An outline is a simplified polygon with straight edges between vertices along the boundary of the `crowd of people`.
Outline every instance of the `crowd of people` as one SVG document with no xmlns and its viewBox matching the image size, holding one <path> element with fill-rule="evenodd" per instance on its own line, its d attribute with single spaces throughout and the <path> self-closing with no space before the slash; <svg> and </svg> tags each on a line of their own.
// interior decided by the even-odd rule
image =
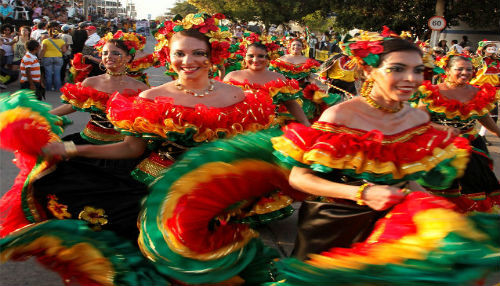
<svg viewBox="0 0 500 286">
<path fill-rule="evenodd" d="M 467 42 L 454 44 L 446 55 L 440 56 L 425 42 L 416 42 L 384 27 L 381 32 L 360 31 L 357 35 L 342 38 L 331 30 L 315 41 L 314 33 L 268 32 L 238 24 L 223 26 L 224 15 L 190 14 L 181 19 L 164 21 L 154 29 L 157 42 L 153 54 L 144 52 L 146 38 L 130 30 L 130 24 L 103 24 L 104 34 L 96 24 L 82 22 L 75 26 L 39 19 L 34 27 L 22 26 L 13 37 L 14 27 L 5 22 L 1 28 L 5 43 L 2 74 L 12 73 L 17 58 L 22 90 L 0 99 L 0 147 L 15 152 L 19 173 L 11 189 L 0 199 L 0 245 L 5 260 L 35 255 L 41 263 L 60 274 L 66 284 L 93 285 L 327 285 L 457 285 L 480 282 L 492 271 L 498 271 L 500 241 L 500 185 L 493 171 L 487 147 L 476 125 L 500 137 L 500 129 L 491 118 L 499 98 L 500 66 L 496 41 L 481 41 L 476 55 L 466 54 Z M 295 247 L 290 258 L 258 239 L 259 228 L 293 213 L 293 202 L 300 202 Z M 83 131 L 61 137 L 66 116 L 76 111 L 88 112 L 91 116 Z M 171 81 L 151 88 L 144 69 L 164 64 Z M 42 102 L 45 90 L 60 90 L 63 104 L 53 109 Z M 332 50 L 333 55 L 322 64 L 310 57 L 312 48 Z"/>
</svg>

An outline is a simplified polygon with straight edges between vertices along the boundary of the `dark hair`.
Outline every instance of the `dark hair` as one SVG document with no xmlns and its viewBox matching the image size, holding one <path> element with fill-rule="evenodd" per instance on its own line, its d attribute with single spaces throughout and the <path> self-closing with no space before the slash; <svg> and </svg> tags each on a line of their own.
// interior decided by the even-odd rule
<svg viewBox="0 0 500 286">
<path fill-rule="evenodd" d="M 267 46 L 259 42 L 255 42 L 251 44 L 247 47 L 247 52 L 250 47 L 254 47 L 265 51 L 266 53 L 266 58 L 269 59 L 268 51 Z"/>
<path fill-rule="evenodd" d="M 0 30 L 2 34 L 4 32 L 6 28 L 8 28 L 12 31 L 11 32 L 13 31 L 13 26 L 9 24 L 5 23 L 7 24 L 3 24 L 0 26 Z"/>
<path fill-rule="evenodd" d="M 452 56 L 449 60 L 447 64 L 447 68 L 448 68 L 452 67 L 455 63 L 462 60 L 463 61 L 470 62 L 472 64 L 471 60 L 469 58 L 458 55 L 456 56 Z"/>
<path fill-rule="evenodd" d="M 197 39 L 202 41 L 206 43 L 208 51 L 207 49 L 207 52 L 208 56 L 210 59 L 211 51 L 211 45 L 209 41 L 209 38 L 199 31 L 195 29 L 189 29 L 187 30 L 183 30 L 174 34 L 172 37 L 172 39 L 177 36 L 175 35 L 180 35 Z M 169 44 L 171 45 L 172 40 L 171 40 Z"/>
<path fill-rule="evenodd" d="M 380 66 L 381 62 L 383 61 L 383 57 L 388 54 L 393 52 L 406 51 L 413 51 L 417 52 L 420 56 L 424 56 L 420 48 L 415 44 L 409 41 L 403 39 L 395 38 L 396 39 L 387 40 L 383 42 L 383 44 L 384 52 L 379 55 L 380 59 L 379 63 L 376 67 Z"/>
<path fill-rule="evenodd" d="M 130 50 L 129 49 L 123 40 L 117 39 L 111 39 L 106 42 L 107 43 L 105 44 L 110 43 L 114 45 L 118 48 L 125 52 L 128 55 L 132 56 L 131 60 L 128 62 L 131 62 L 134 58 L 135 54 L 130 54 Z"/>
<path fill-rule="evenodd" d="M 41 29 L 40 30 L 45 28 L 46 24 L 46 23 L 42 21 L 43 22 L 41 22 L 37 24 L 37 29 Z"/>
<path fill-rule="evenodd" d="M 32 52 L 37 49 L 40 45 L 40 43 L 38 41 L 34 40 L 28 40 L 25 44 L 25 48 L 30 52 Z"/>
<path fill-rule="evenodd" d="M 458 40 L 453 40 L 451 41 L 453 44 L 457 44 L 458 42 Z"/>
</svg>

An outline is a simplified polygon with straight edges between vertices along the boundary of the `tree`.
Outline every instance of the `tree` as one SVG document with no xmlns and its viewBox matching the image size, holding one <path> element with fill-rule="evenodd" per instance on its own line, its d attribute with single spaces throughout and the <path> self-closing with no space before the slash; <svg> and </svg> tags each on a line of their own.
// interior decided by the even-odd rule
<svg viewBox="0 0 500 286">
<path fill-rule="evenodd" d="M 187 0 L 202 11 L 210 13 L 223 13 L 230 19 L 242 21 L 261 21 L 267 26 L 270 24 L 282 24 L 291 21 L 301 21 L 302 17 L 321 9 L 320 5 L 321 1 L 295 0 L 275 0 L 271 1 L 265 0 Z"/>
<path fill-rule="evenodd" d="M 170 10 L 170 14 L 175 15 L 179 14 L 180 15 L 183 17 L 184 17 L 188 14 L 193 13 L 198 13 L 198 8 L 191 4 L 187 1 L 177 1 L 174 6 Z"/>
<path fill-rule="evenodd" d="M 339 0 L 328 0 L 328 8 L 336 13 L 336 25 L 348 29 L 357 28 L 371 30 L 380 30 L 383 24 L 398 32 L 405 30 L 421 36 L 426 32 L 428 19 L 436 14 L 436 1 L 444 1 L 444 16 L 447 21 L 448 26 L 458 25 L 458 21 L 464 21 L 472 27 L 490 27 L 493 23 L 497 24 L 500 19 L 500 1 L 496 0 L 486 0 L 481 2 L 481 4 L 474 0 L 415 0 L 411 1 L 389 0 L 368 1 L 368 0 L 349 1 Z"/>
</svg>

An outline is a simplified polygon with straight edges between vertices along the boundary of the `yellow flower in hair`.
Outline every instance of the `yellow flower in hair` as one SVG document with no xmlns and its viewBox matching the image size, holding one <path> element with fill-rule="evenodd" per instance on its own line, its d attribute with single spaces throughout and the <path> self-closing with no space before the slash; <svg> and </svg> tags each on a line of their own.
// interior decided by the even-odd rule
<svg viewBox="0 0 500 286">
<path fill-rule="evenodd" d="M 380 34 L 376 32 L 362 31 L 361 31 L 360 35 L 350 40 L 351 41 L 380 41 L 384 39 Z"/>
<path fill-rule="evenodd" d="M 188 14 L 181 22 L 182 25 L 185 30 L 189 29 L 193 26 L 202 24 L 204 21 L 203 17 L 196 17 L 195 19 L 195 14 Z"/>
<path fill-rule="evenodd" d="M 207 34 L 206 35 L 210 38 L 209 40 L 210 42 L 217 41 L 229 41 L 232 35 L 231 32 L 227 31 L 222 31 L 218 30 L 220 31 L 211 31 Z"/>
</svg>

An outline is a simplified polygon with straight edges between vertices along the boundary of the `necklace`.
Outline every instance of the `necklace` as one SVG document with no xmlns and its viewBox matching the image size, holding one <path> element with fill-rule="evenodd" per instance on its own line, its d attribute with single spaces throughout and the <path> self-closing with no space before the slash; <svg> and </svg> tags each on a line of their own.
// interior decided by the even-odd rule
<svg viewBox="0 0 500 286">
<path fill-rule="evenodd" d="M 179 79 L 177 79 L 177 81 L 175 83 L 176 88 L 179 90 L 185 91 L 183 92 L 186 94 L 191 95 L 197 97 L 203 97 L 209 95 L 215 89 L 214 80 L 212 79 L 210 79 L 208 87 L 199 93 L 192 90 L 185 89 Z"/>
<path fill-rule="evenodd" d="M 466 83 L 457 83 L 450 80 L 445 80 L 445 85 L 449 88 L 457 88 L 464 87 L 468 84 Z"/>
<path fill-rule="evenodd" d="M 403 103 L 399 101 L 399 106 L 395 108 L 389 108 L 382 106 L 375 101 L 370 95 L 373 88 L 373 84 L 374 84 L 373 80 L 366 80 L 360 92 L 361 95 L 369 105 L 384 112 L 389 113 L 395 113 L 400 111 L 403 107 Z"/>
<path fill-rule="evenodd" d="M 112 72 L 108 70 L 106 70 L 106 73 L 110 75 L 111 76 L 122 76 L 127 74 L 127 72 L 126 71 L 116 72 Z"/>
</svg>

